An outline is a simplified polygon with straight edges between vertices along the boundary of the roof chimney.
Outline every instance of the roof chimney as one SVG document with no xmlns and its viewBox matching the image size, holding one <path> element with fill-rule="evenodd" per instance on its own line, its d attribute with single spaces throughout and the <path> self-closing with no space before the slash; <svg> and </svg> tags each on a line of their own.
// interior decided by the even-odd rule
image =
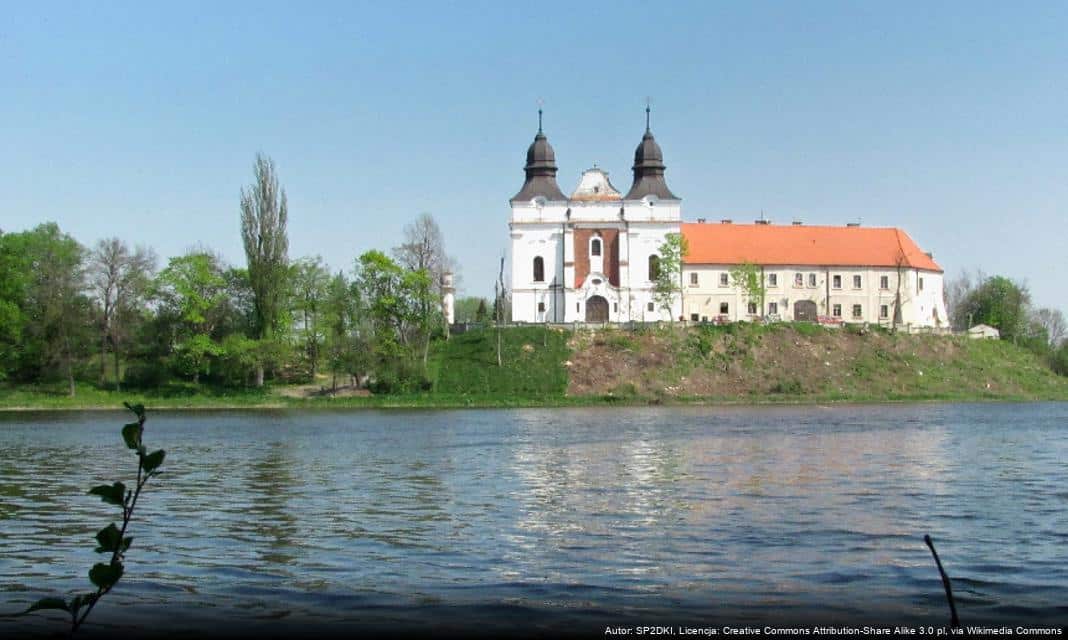
<svg viewBox="0 0 1068 640">
<path fill-rule="evenodd" d="M 755 220 L 755 224 L 760 225 L 769 225 L 772 221 L 765 219 L 762 218 L 760 219 Z"/>
<path fill-rule="evenodd" d="M 706 219 L 704 218 L 698 218 L 697 221 L 700 224 L 704 224 L 706 221 Z"/>
<path fill-rule="evenodd" d="M 732 224 L 732 220 L 730 219 L 722 219 L 721 222 L 721 224 Z"/>
<path fill-rule="evenodd" d="M 802 226 L 803 222 L 801 220 L 797 219 L 796 219 L 792 221 L 792 225 L 795 226 Z"/>
<path fill-rule="evenodd" d="M 933 253 L 931 252 L 926 252 L 927 257 L 933 259 Z"/>
<path fill-rule="evenodd" d="M 849 222 L 848 224 L 847 222 L 847 227 L 854 228 L 860 227 L 860 223 L 858 222 Z"/>
</svg>

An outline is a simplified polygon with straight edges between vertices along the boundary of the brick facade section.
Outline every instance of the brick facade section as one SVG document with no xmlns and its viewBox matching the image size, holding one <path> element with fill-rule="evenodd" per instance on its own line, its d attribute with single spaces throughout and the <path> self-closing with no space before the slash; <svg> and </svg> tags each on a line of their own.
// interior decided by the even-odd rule
<svg viewBox="0 0 1068 640">
<path fill-rule="evenodd" d="M 619 233 L 617 229 L 575 229 L 573 234 L 574 244 L 575 288 L 581 288 L 590 272 L 589 241 L 598 232 L 602 240 L 602 255 L 605 274 L 608 278 L 611 286 L 620 287 L 619 264 Z"/>
</svg>

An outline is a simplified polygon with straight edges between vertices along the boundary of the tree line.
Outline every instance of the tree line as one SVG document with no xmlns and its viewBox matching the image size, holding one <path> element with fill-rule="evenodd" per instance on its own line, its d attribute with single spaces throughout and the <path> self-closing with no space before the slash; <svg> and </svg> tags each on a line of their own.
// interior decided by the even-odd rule
<svg viewBox="0 0 1068 640">
<path fill-rule="evenodd" d="M 197 248 L 161 263 L 153 250 L 113 237 L 86 248 L 52 222 L 21 232 L 0 232 L 0 382 L 11 384 L 60 385 L 73 396 L 79 382 L 90 382 L 102 388 L 156 388 L 172 384 L 262 387 L 267 381 L 308 382 L 327 376 L 332 387 L 370 380 L 377 392 L 410 391 L 428 387 L 427 365 L 431 341 L 448 336 L 442 306 L 441 274 L 455 269 L 433 216 L 424 213 L 404 229 L 404 241 L 387 253 L 373 249 L 356 258 L 349 269 L 333 271 L 318 257 L 288 258 L 288 204 L 271 159 L 261 155 L 255 161 L 253 182 L 240 192 L 240 217 L 246 265 L 232 266 L 210 249 Z M 486 300 L 467 298 L 458 305 L 474 319 L 487 317 Z"/>
<path fill-rule="evenodd" d="M 1001 340 L 1008 340 L 1033 352 L 1048 362 L 1052 369 L 1063 376 L 1068 374 L 1068 325 L 1062 312 L 1057 309 L 1035 307 L 1026 284 L 1003 276 L 987 276 L 980 271 L 972 272 L 965 271 L 957 278 L 947 282 L 944 291 L 947 308 L 954 331 L 964 331 L 980 323 L 999 329 Z"/>
</svg>

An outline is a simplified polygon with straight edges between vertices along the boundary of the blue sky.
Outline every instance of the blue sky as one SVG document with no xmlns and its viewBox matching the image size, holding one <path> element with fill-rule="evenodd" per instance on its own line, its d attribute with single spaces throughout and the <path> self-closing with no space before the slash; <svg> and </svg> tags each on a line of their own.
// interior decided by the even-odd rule
<svg viewBox="0 0 1068 640">
<path fill-rule="evenodd" d="M 643 131 L 645 96 L 653 98 L 653 129 L 664 150 L 669 185 L 683 200 L 683 217 L 790 220 L 903 227 L 952 275 L 975 268 L 1027 281 L 1037 304 L 1065 309 L 1068 242 L 1068 3 L 650 3 L 336 3 L 9 3 L 0 22 L 0 230 L 21 230 L 52 219 L 86 245 L 111 235 L 152 246 L 163 258 L 203 245 L 242 265 L 237 201 L 258 150 L 273 157 L 289 197 L 291 256 L 319 254 L 333 267 L 348 269 L 359 252 L 397 245 L 403 225 L 424 211 L 438 219 L 469 294 L 489 294 L 507 238 L 508 200 L 521 186 L 525 150 L 536 130 L 537 99 L 545 101 L 545 130 L 557 153 L 562 190 L 573 190 L 581 171 L 597 162 L 622 190 L 629 186 L 632 153 Z"/>
</svg>

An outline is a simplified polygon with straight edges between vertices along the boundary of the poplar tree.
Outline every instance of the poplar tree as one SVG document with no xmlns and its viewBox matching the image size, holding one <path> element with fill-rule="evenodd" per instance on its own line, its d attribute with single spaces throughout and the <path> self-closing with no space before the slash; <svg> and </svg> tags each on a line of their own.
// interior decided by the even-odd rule
<svg viewBox="0 0 1068 640">
<path fill-rule="evenodd" d="M 273 162 L 262 154 L 257 154 L 254 169 L 254 183 L 241 191 L 241 222 L 243 242 L 247 260 L 248 273 L 254 299 L 254 337 L 262 342 L 272 341 L 282 324 L 286 300 L 288 272 L 287 201 L 284 189 L 280 189 Z M 264 366 L 261 361 L 256 370 L 256 387 L 262 387 L 264 379 Z"/>
</svg>

